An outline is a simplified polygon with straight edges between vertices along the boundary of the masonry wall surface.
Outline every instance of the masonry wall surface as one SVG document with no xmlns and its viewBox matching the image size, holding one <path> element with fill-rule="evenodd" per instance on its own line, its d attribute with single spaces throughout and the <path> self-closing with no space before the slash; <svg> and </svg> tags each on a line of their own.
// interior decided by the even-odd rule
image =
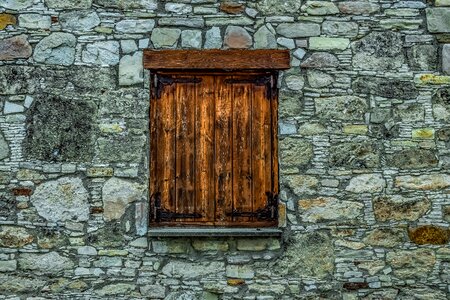
<svg viewBox="0 0 450 300">
<path fill-rule="evenodd" d="M 223 2 L 216 0 L 182 0 L 170 2 L 149 0 L 1 0 L 0 11 L 0 299 L 381 299 L 448 299 L 450 294 L 450 256 L 449 237 L 450 205 L 450 1 L 322 1 L 270 0 Z M 148 48 L 287 48 L 291 50 L 291 69 L 280 74 L 279 118 L 281 238 L 191 238 L 159 238 L 147 237 L 149 73 L 142 68 L 142 50 Z"/>
</svg>

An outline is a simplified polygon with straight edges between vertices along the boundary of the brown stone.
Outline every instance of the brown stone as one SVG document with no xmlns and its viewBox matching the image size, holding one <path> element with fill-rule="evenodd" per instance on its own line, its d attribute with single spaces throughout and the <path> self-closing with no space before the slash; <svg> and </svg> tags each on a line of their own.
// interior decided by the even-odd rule
<svg viewBox="0 0 450 300">
<path fill-rule="evenodd" d="M 430 225 L 425 225 L 427 226 L 422 226 L 414 228 L 409 228 L 408 233 L 410 240 L 415 243 L 421 245 L 428 244 L 439 245 L 443 245 L 448 243 L 450 239 L 450 233 L 448 229 L 436 226 Z"/>
<path fill-rule="evenodd" d="M 0 14 L 0 30 L 4 30 L 8 25 L 16 25 L 17 22 L 15 16 L 10 14 Z"/>
<path fill-rule="evenodd" d="M 15 196 L 30 196 L 32 193 L 32 189 L 23 187 L 19 187 L 17 188 L 13 188 L 12 190 L 12 194 Z"/>
<path fill-rule="evenodd" d="M 238 14 L 243 12 L 245 8 L 245 6 L 239 3 L 227 2 L 222 2 L 220 5 L 220 10 L 226 13 L 233 14 Z"/>
<path fill-rule="evenodd" d="M 233 286 L 237 286 L 245 284 L 245 280 L 241 279 L 228 279 L 227 282 L 228 285 Z"/>
<path fill-rule="evenodd" d="M 363 289 L 367 289 L 369 286 L 367 282 L 347 282 L 343 284 L 343 288 L 347 290 L 354 290 Z"/>
<path fill-rule="evenodd" d="M 374 246 L 385 247 L 390 248 L 395 247 L 402 243 L 404 239 L 404 229 L 390 228 L 377 228 L 372 231 L 365 237 L 363 241 L 368 244 Z"/>
<path fill-rule="evenodd" d="M 0 247 L 17 248 L 22 247 L 33 242 L 34 238 L 25 228 L 10 226 L 2 226 L 0 229 Z"/>
<path fill-rule="evenodd" d="M 27 58 L 31 56 L 32 52 L 32 48 L 27 39 L 27 35 L 20 35 L 9 38 L 0 41 L 0 60 L 12 60 L 20 58 Z"/>
<path fill-rule="evenodd" d="M 378 221 L 388 221 L 393 220 L 398 221 L 403 220 L 414 221 L 418 219 L 426 213 L 430 207 L 430 202 L 427 198 L 417 199 L 411 199 L 407 198 L 397 195 L 388 197 L 384 196 L 375 198 L 373 201 L 373 206 L 375 217 Z"/>
<path fill-rule="evenodd" d="M 450 206 L 444 206 L 443 209 L 443 217 L 445 221 L 450 222 Z"/>
<path fill-rule="evenodd" d="M 231 26 L 228 26 L 225 33 L 224 42 L 225 47 L 228 48 L 243 49 L 248 48 L 252 46 L 252 38 L 248 32 L 243 28 L 238 26 L 234 26 L 230 25 Z"/>
</svg>

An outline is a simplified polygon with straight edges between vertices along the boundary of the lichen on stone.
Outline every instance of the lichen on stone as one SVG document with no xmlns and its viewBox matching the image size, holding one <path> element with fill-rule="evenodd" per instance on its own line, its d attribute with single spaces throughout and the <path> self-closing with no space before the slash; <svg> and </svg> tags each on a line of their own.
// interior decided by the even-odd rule
<svg viewBox="0 0 450 300">
<path fill-rule="evenodd" d="M 446 228 L 436 226 L 432 225 L 428 225 L 424 226 L 412 227 L 408 229 L 408 235 L 411 241 L 417 244 L 422 245 L 428 244 L 437 245 L 444 245 L 448 243 L 450 239 L 450 231 Z"/>
</svg>

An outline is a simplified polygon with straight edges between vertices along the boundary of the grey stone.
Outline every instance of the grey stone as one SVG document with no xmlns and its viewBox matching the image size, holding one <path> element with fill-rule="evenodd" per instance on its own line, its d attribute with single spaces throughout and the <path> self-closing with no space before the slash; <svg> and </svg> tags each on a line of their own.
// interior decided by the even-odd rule
<svg viewBox="0 0 450 300">
<path fill-rule="evenodd" d="M 298 277 L 304 277 L 325 278 L 333 273 L 334 267 L 334 250 L 332 242 L 329 236 L 325 232 L 317 231 L 307 233 L 297 233 L 292 235 L 290 239 L 290 245 L 286 250 L 282 258 L 278 260 L 273 268 L 274 272 L 286 275 L 290 275 Z"/>
<path fill-rule="evenodd" d="M 440 290 L 439 289 L 421 285 L 417 286 L 419 287 L 412 287 L 404 288 L 400 289 L 399 293 L 396 299 L 400 300 L 417 299 L 423 300 L 430 299 L 444 299 L 448 298 L 448 292 Z"/>
<path fill-rule="evenodd" d="M 418 249 L 414 250 L 400 250 L 388 252 L 386 255 L 386 261 L 391 265 L 394 270 L 394 274 L 399 278 L 403 279 L 422 278 L 427 278 L 432 270 L 436 261 L 436 255 L 432 249 Z"/>
<path fill-rule="evenodd" d="M 134 88 L 124 88 L 116 90 L 112 89 L 107 90 L 104 94 L 101 95 L 100 114 L 105 117 L 111 114 L 117 114 L 123 117 L 128 118 L 146 118 L 147 116 L 149 93 L 139 87 Z M 123 137 L 124 141 L 128 139 L 127 137 Z"/>
<path fill-rule="evenodd" d="M 392 5 L 393 8 L 405 8 L 418 9 L 422 9 L 427 7 L 427 6 L 424 2 L 420 1 L 400 1 Z"/>
<path fill-rule="evenodd" d="M 97 255 L 97 251 L 94 247 L 90 246 L 82 246 L 77 249 L 77 253 L 80 255 L 96 256 Z"/>
<path fill-rule="evenodd" d="M 35 14 L 20 14 L 18 18 L 20 28 L 21 27 L 22 27 L 30 29 L 49 29 L 51 26 L 51 16 L 47 15 Z"/>
<path fill-rule="evenodd" d="M 198 49 L 202 47 L 202 35 L 201 31 L 197 30 L 183 30 L 181 34 L 181 43 L 183 48 L 193 48 Z"/>
<path fill-rule="evenodd" d="M 296 93 L 281 91 L 279 97 L 279 109 L 280 117 L 284 118 L 285 117 L 296 116 L 301 113 L 302 107 L 301 95 L 298 94 L 300 93 Z"/>
<path fill-rule="evenodd" d="M 35 48 L 33 57 L 36 62 L 39 62 L 49 64 L 63 65 L 67 66 L 73 64 L 75 57 L 75 53 L 76 37 L 69 33 L 55 32 L 44 38 L 37 44 Z"/>
<path fill-rule="evenodd" d="M 386 163 L 388 166 L 395 167 L 402 169 L 412 169 L 429 168 L 437 166 L 438 162 L 437 153 L 433 150 L 429 149 L 411 148 L 407 148 L 409 149 L 404 149 L 391 154 L 386 154 Z"/>
<path fill-rule="evenodd" d="M 30 199 L 31 202 L 36 209 L 39 215 L 48 221 L 54 222 L 63 221 L 74 221 L 78 222 L 88 220 L 89 216 L 89 206 L 88 201 L 89 195 L 82 182 L 81 179 L 74 177 L 61 177 L 60 179 L 48 181 L 37 186 Z"/>
<path fill-rule="evenodd" d="M 441 7 L 437 8 L 427 8 L 426 11 L 426 20 L 427 18 L 428 31 L 434 33 L 446 33 L 450 32 L 450 7 Z"/>
<path fill-rule="evenodd" d="M 63 9 L 86 9 L 90 8 L 92 4 L 92 0 L 45 0 L 45 4 L 46 4 L 48 8 Z"/>
<path fill-rule="evenodd" d="M 348 22 L 328 21 L 324 21 L 322 24 L 322 32 L 328 36 L 344 36 L 353 37 L 357 36 L 358 32 L 358 24 L 354 22 Z"/>
<path fill-rule="evenodd" d="M 280 45 L 289 49 L 291 49 L 295 48 L 295 43 L 293 39 L 286 38 L 282 37 L 278 37 L 276 42 Z"/>
<path fill-rule="evenodd" d="M 110 137 L 102 137 L 97 140 L 96 154 L 95 159 L 101 162 L 132 162 L 139 163 L 144 153 L 145 148 L 144 147 L 146 140 L 145 136 L 112 136 Z"/>
<path fill-rule="evenodd" d="M 199 299 L 194 292 L 190 291 L 180 291 L 176 292 L 170 292 L 165 299 L 166 300 L 199 300 Z"/>
<path fill-rule="evenodd" d="M 433 108 L 433 114 L 435 119 L 440 120 L 446 120 L 446 121 L 450 120 L 450 88 L 446 88 L 445 87 L 438 89 L 432 98 Z"/>
<path fill-rule="evenodd" d="M 128 54 L 134 52 L 138 50 L 138 46 L 137 46 L 135 41 L 133 40 L 123 40 L 120 42 L 122 51 L 124 54 Z M 146 48 L 148 46 L 146 46 L 142 48 Z"/>
<path fill-rule="evenodd" d="M 303 139 L 286 137 L 280 141 L 280 164 L 284 166 L 300 166 L 308 164 L 311 160 L 313 156 L 313 148 L 311 143 Z"/>
<path fill-rule="evenodd" d="M 106 221 L 110 221 L 120 219 L 125 212 L 126 207 L 131 203 L 142 199 L 144 190 L 143 186 L 133 182 L 131 182 L 113 177 L 107 181 L 105 183 L 102 189 L 102 197 L 104 209 L 104 213 L 103 216 Z"/>
<path fill-rule="evenodd" d="M 21 105 L 13 102 L 5 101 L 4 107 L 3 109 L 3 113 L 6 114 L 18 113 L 23 112 L 25 108 Z"/>
<path fill-rule="evenodd" d="M 368 70 L 391 70 L 400 68 L 404 61 L 403 44 L 401 34 L 391 31 L 385 32 L 372 32 L 360 40 L 352 43 L 352 48 L 354 52 L 353 62 L 352 60 L 353 67 Z"/>
<path fill-rule="evenodd" d="M 184 3 L 166 3 L 165 6 L 165 10 L 176 14 L 188 14 L 192 12 L 192 6 Z"/>
<path fill-rule="evenodd" d="M 277 48 L 277 43 L 274 30 L 273 29 L 269 24 L 270 28 L 270 30 L 267 25 L 264 25 L 259 28 L 254 35 L 254 48 Z"/>
<path fill-rule="evenodd" d="M 0 292 L 4 294 L 29 293 L 38 293 L 44 286 L 48 282 L 44 279 L 39 277 L 36 278 L 31 276 L 26 277 L 24 276 L 12 275 L 0 274 Z"/>
<path fill-rule="evenodd" d="M 251 279 L 255 277 L 255 271 L 251 268 L 249 266 L 235 265 L 228 265 L 226 268 L 226 275 L 227 277 L 236 278 L 247 279 Z"/>
<path fill-rule="evenodd" d="M 213 27 L 207 31 L 205 35 L 205 41 L 204 48 L 207 49 L 220 49 L 222 46 L 222 39 L 220 29 L 219 27 Z"/>
<path fill-rule="evenodd" d="M 348 14 L 363 15 L 367 15 L 375 13 L 379 11 L 380 9 L 380 5 L 373 2 L 365 1 L 346 1 L 338 3 L 338 6 L 341 13 Z M 411 2 L 413 1 L 409 1 L 407 2 Z"/>
<path fill-rule="evenodd" d="M 380 145 L 378 145 L 374 142 L 370 141 L 366 141 L 347 141 L 334 144 L 330 147 L 329 162 L 331 167 L 336 167 L 352 169 L 362 169 L 375 168 L 379 167 L 380 163 Z"/>
<path fill-rule="evenodd" d="M 72 260 L 55 252 L 50 252 L 45 254 L 25 253 L 20 253 L 18 260 L 19 270 L 29 270 L 34 271 L 41 274 L 57 274 L 69 269 L 73 268 L 75 264 L 74 264 Z"/>
<path fill-rule="evenodd" d="M 330 85 L 334 82 L 334 78 L 326 73 L 319 71 L 311 69 L 312 70 L 308 70 L 307 75 L 307 79 L 310 86 L 314 88 L 321 88 L 326 87 Z"/>
<path fill-rule="evenodd" d="M 226 30 L 224 38 L 224 47 L 227 48 L 232 48 L 241 49 L 250 48 L 252 45 L 252 38 L 248 32 L 243 28 L 239 26 L 235 26 L 231 25 L 226 28 Z"/>
<path fill-rule="evenodd" d="M 91 44 L 87 44 L 85 49 L 82 53 L 82 58 L 83 62 L 102 66 L 115 65 L 119 64 L 119 53 L 120 47 L 118 41 L 98 41 L 100 42 L 95 42 Z"/>
<path fill-rule="evenodd" d="M 208 262 L 190 262 L 178 260 L 173 259 L 169 261 L 162 269 L 162 273 L 167 276 L 174 277 L 180 277 L 184 279 L 205 278 L 209 276 L 218 276 L 216 275 L 225 272 L 225 266 L 223 262 L 216 261 Z"/>
<path fill-rule="evenodd" d="M 29 58 L 32 53 L 32 48 L 30 44 L 27 39 L 27 35 L 19 35 L 0 40 L 0 61 L 5 60 L 13 60 L 23 58 Z"/>
<path fill-rule="evenodd" d="M 95 261 L 94 260 L 93 265 L 96 267 L 102 268 L 121 267 L 122 265 L 122 258 L 118 257 L 111 257 L 105 256 L 101 256 L 97 258 L 99 259 Z"/>
<path fill-rule="evenodd" d="M 298 206 L 302 222 L 320 223 L 330 221 L 341 224 L 348 224 L 355 223 L 362 214 L 362 210 L 364 206 L 362 203 L 342 200 L 330 197 L 325 198 L 320 196 L 320 198 L 310 199 L 302 199 L 298 201 Z"/>
<path fill-rule="evenodd" d="M 283 177 L 283 184 L 291 190 L 295 195 L 300 196 L 307 194 L 307 195 L 314 194 L 317 190 L 318 185 L 319 183 L 318 179 L 314 176 L 306 175 L 288 175 Z"/>
<path fill-rule="evenodd" d="M 174 18 L 164 17 L 159 19 L 158 24 L 160 26 L 178 26 L 196 28 L 202 28 L 205 26 L 205 22 L 203 18 L 197 17 L 180 17 Z"/>
<path fill-rule="evenodd" d="M 337 57 L 332 54 L 324 52 L 314 52 L 301 63 L 301 67 L 306 68 L 334 68 L 338 66 L 339 66 L 339 62 L 337 58 Z"/>
<path fill-rule="evenodd" d="M 24 143 L 25 155 L 29 157 L 51 161 L 89 161 L 92 157 L 93 153 L 92 149 L 94 141 L 94 126 L 96 111 L 96 105 L 92 102 L 66 98 L 49 94 L 37 95 L 32 107 L 28 110 L 27 125 L 27 135 Z"/>
<path fill-rule="evenodd" d="M 412 70 L 427 71 L 432 71 L 436 69 L 438 61 L 437 58 L 438 57 L 437 52 L 438 48 L 434 45 L 414 45 L 407 50 L 407 56 L 409 64 Z"/>
<path fill-rule="evenodd" d="M 140 9 L 155 10 L 157 7 L 157 1 L 155 0 L 102 0 L 96 0 L 96 3 L 101 6 L 106 7 L 118 8 L 128 10 L 136 9 Z"/>
<path fill-rule="evenodd" d="M 365 99 L 355 96 L 334 96 L 336 97 L 320 98 L 316 98 L 315 101 L 316 114 L 321 118 L 331 120 L 335 119 L 348 121 L 351 120 L 357 121 L 358 120 L 363 120 L 365 114 L 368 108 L 368 106 Z"/>
<path fill-rule="evenodd" d="M 411 105 L 404 104 L 406 105 L 402 105 L 396 106 L 393 112 L 395 117 L 397 117 L 404 121 L 422 121 L 424 120 L 424 116 L 425 114 L 423 105 L 419 104 L 409 104 Z"/>
<path fill-rule="evenodd" d="M 95 294 L 96 294 L 102 297 L 117 295 L 128 295 L 137 287 L 133 284 L 125 283 L 113 283 L 115 284 L 110 284 L 103 287 L 95 290 Z"/>
<path fill-rule="evenodd" d="M 166 289 L 164 286 L 160 285 L 145 285 L 140 288 L 140 290 L 141 294 L 145 297 L 148 297 L 152 299 L 164 299 L 166 294 Z"/>
<path fill-rule="evenodd" d="M 143 82 L 143 66 L 142 62 L 143 54 L 140 50 L 132 55 L 126 55 L 121 58 L 119 66 L 119 85 L 124 86 L 128 86 L 141 83 Z"/>
<path fill-rule="evenodd" d="M 151 38 L 152 43 L 155 48 L 175 48 L 181 34 L 181 30 L 179 29 L 163 28 L 157 28 L 152 31 Z"/>
<path fill-rule="evenodd" d="M 294 75 L 288 75 L 290 76 L 286 76 L 285 81 L 288 88 L 295 91 L 300 91 L 303 89 L 304 85 L 304 79 L 302 76 Z"/>
<path fill-rule="evenodd" d="M 320 34 L 320 26 L 319 24 L 309 23 L 283 23 L 276 27 L 276 29 L 277 33 L 283 36 L 290 38 L 298 38 L 315 36 L 319 36 Z"/>
<path fill-rule="evenodd" d="M 0 2 L 0 7 L 3 7 L 7 9 L 16 10 L 22 10 L 27 8 L 33 5 L 33 0 L 3 0 L 1 4 Z"/>
<path fill-rule="evenodd" d="M 400 176 L 396 177 L 395 182 L 395 186 L 401 188 L 405 189 L 420 190 L 437 190 L 446 188 L 450 186 L 450 175 L 446 174 L 424 174 L 422 175 L 414 176 L 408 175 Z"/>
<path fill-rule="evenodd" d="M 245 16 L 241 16 L 243 17 L 226 17 L 222 18 L 218 17 L 211 18 L 207 18 L 205 22 L 206 26 L 225 26 L 229 25 L 242 26 L 250 26 L 254 25 L 255 21 Z"/>
<path fill-rule="evenodd" d="M 100 19 L 95 11 L 87 11 L 80 10 L 76 11 L 73 11 L 61 14 L 59 18 L 62 28 L 67 30 L 74 31 L 89 31 L 100 24 Z"/>
<path fill-rule="evenodd" d="M 340 38 L 318 37 L 312 37 L 310 38 L 309 39 L 309 49 L 312 50 L 326 50 L 324 51 L 333 50 L 346 50 L 350 43 L 350 40 L 347 38 Z"/>
<path fill-rule="evenodd" d="M 301 1 L 295 0 L 262 0 L 257 2 L 257 7 L 259 11 L 263 14 L 267 15 L 288 14 L 294 14 L 299 11 L 301 5 Z"/>
<path fill-rule="evenodd" d="M 361 174 L 363 175 L 358 175 L 352 178 L 347 186 L 344 190 L 354 193 L 375 193 L 380 192 L 386 187 L 386 183 L 384 179 L 381 174 Z"/>
<path fill-rule="evenodd" d="M 8 260 L 6 261 L 0 261 L 0 272 L 12 272 L 17 270 L 17 261 L 15 260 Z"/>
<path fill-rule="evenodd" d="M 322 1 L 307 1 L 301 8 L 302 11 L 306 11 L 307 14 L 312 15 L 331 15 L 338 14 L 339 10 L 337 6 L 332 2 Z"/>
<path fill-rule="evenodd" d="M 450 75 L 450 44 L 445 44 L 444 46 L 443 44 L 442 55 L 442 70 L 444 74 L 446 74 Z"/>
<path fill-rule="evenodd" d="M 115 28 L 117 32 L 126 33 L 147 33 L 152 31 L 155 25 L 155 21 L 152 19 L 145 19 L 143 20 L 123 20 L 117 23 Z"/>
<path fill-rule="evenodd" d="M 386 78 L 374 77 L 367 77 L 363 76 L 356 79 L 352 86 L 353 90 L 358 93 L 376 95 L 387 98 L 404 99 L 413 99 L 417 97 L 419 93 L 413 82 L 409 81 L 404 81 L 396 79 L 392 79 L 386 80 Z"/>
<path fill-rule="evenodd" d="M 300 48 L 296 49 L 293 53 L 293 55 L 297 58 L 301 60 L 302 59 L 303 59 L 306 54 L 306 51 L 304 49 Z"/>
</svg>

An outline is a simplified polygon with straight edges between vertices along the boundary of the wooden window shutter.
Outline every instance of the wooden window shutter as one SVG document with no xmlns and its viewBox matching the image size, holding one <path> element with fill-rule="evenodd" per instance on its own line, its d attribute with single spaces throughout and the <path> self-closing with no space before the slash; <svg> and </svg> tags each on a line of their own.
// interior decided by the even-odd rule
<svg viewBox="0 0 450 300">
<path fill-rule="evenodd" d="M 277 74 L 271 70 L 251 70 L 227 72 L 216 70 L 205 71 L 189 70 L 158 70 L 152 73 L 152 88 L 150 120 L 150 169 L 151 221 L 156 225 L 169 225 L 245 226 L 252 227 L 273 226 L 277 225 L 278 185 L 277 128 L 277 90 L 276 86 Z"/>
</svg>

